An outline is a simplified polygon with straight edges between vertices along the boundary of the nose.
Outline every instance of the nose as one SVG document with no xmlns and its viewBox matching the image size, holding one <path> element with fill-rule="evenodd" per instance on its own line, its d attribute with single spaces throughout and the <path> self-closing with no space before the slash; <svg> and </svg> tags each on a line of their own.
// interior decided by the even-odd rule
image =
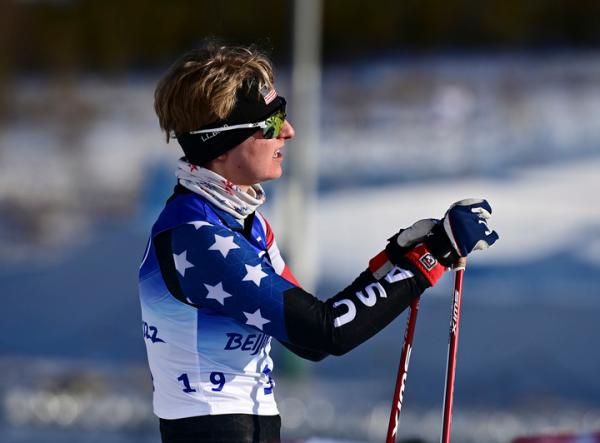
<svg viewBox="0 0 600 443">
<path fill-rule="evenodd" d="M 289 122 L 288 120 L 285 120 L 279 135 L 279 138 L 281 138 L 285 140 L 289 140 L 294 138 L 295 136 L 295 131 L 293 127 Z"/>
</svg>

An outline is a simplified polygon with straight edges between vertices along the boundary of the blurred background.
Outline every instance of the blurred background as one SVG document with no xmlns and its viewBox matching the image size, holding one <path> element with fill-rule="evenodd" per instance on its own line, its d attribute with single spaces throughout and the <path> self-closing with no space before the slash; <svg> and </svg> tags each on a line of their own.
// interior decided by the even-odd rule
<svg viewBox="0 0 600 443">
<path fill-rule="evenodd" d="M 120 442 L 159 442 L 157 421 L 151 410 L 151 383 L 146 361 L 137 291 L 137 270 L 151 225 L 172 189 L 179 147 L 166 144 L 153 111 L 153 93 L 157 80 L 178 55 L 212 35 L 231 43 L 257 43 L 270 52 L 276 66 L 278 90 L 291 103 L 289 117 L 298 135 L 286 148 L 286 178 L 265 185 L 269 198 L 264 211 L 303 285 L 325 299 L 350 282 L 395 231 L 423 217 L 441 217 L 450 203 L 470 196 L 490 199 L 501 240 L 489 252 L 472 257 L 465 278 L 453 426 L 453 442 L 503 442 L 539 434 L 581 435 L 579 442 L 600 430 L 600 204 L 600 3 L 596 1 L 438 0 L 208 1 L 0 0 L 0 338 L 0 441 L 7 443 Z M 330 357 L 317 364 L 303 362 L 275 348 L 277 393 L 286 441 L 384 441 L 405 323 L 404 314 L 383 332 L 344 357 Z M 398 435 L 405 441 L 433 442 L 439 440 L 452 280 L 450 275 L 423 297 Z"/>
</svg>

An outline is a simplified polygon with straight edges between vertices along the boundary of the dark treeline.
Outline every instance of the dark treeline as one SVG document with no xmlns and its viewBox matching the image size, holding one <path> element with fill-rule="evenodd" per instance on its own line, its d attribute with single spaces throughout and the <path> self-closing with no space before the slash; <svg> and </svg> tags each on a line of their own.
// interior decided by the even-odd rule
<svg viewBox="0 0 600 443">
<path fill-rule="evenodd" d="M 259 42 L 271 49 L 275 60 L 283 64 L 290 60 L 293 1 L 289 0 L 195 0 L 78 0 L 15 1 L 0 0 L 0 75 L 25 71 L 88 71 L 117 72 L 132 68 L 150 68 L 164 65 L 184 49 L 192 47 L 203 37 L 211 35 L 223 36 L 230 42 L 242 43 Z M 324 0 L 323 50 L 325 59 L 341 59 L 360 54 L 398 50 L 430 51 L 452 48 L 468 49 L 532 49 L 552 47 L 568 47 L 585 48 L 600 46 L 600 0 Z"/>
</svg>

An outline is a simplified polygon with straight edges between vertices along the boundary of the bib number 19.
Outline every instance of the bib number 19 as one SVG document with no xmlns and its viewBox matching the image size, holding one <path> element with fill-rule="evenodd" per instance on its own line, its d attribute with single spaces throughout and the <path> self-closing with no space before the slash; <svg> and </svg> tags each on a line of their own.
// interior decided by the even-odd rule
<svg viewBox="0 0 600 443">
<path fill-rule="evenodd" d="M 215 387 L 211 388 L 212 391 L 217 392 L 221 392 L 226 382 L 225 375 L 221 372 L 214 371 L 216 372 L 211 372 L 209 377 L 210 381 Z M 196 389 L 192 388 L 190 384 L 189 378 L 187 373 L 183 373 L 176 379 L 181 382 L 183 386 L 183 392 L 188 393 L 197 392 Z"/>
</svg>

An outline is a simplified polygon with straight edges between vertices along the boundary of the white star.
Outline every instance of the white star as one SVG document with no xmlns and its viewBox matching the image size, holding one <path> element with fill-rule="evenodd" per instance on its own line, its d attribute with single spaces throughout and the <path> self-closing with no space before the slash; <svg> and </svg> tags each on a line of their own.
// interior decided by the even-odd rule
<svg viewBox="0 0 600 443">
<path fill-rule="evenodd" d="M 208 291 L 206 298 L 209 299 L 213 299 L 218 301 L 222 305 L 224 305 L 224 299 L 233 296 L 226 292 L 223 288 L 222 282 L 219 282 L 217 285 L 213 286 L 207 284 L 203 284 Z"/>
<path fill-rule="evenodd" d="M 183 276 L 185 276 L 185 273 L 186 269 L 194 267 L 194 265 L 187 260 L 187 250 L 184 250 L 182 253 L 178 254 L 173 254 L 176 270 Z"/>
<path fill-rule="evenodd" d="M 254 313 L 250 314 L 250 313 L 243 312 L 247 319 L 246 324 L 254 326 L 261 330 L 263 330 L 264 323 L 265 324 L 270 322 L 270 320 L 263 318 L 261 314 L 260 309 L 257 309 Z"/>
<path fill-rule="evenodd" d="M 209 223 L 205 221 L 193 221 L 188 223 L 189 224 L 193 224 L 196 229 L 197 230 L 204 226 L 212 226 L 211 223 Z"/>
<path fill-rule="evenodd" d="M 245 265 L 246 271 L 247 272 L 242 281 L 250 281 L 254 282 L 258 286 L 260 286 L 261 280 L 268 275 L 262 271 L 261 265 L 260 263 L 255 266 Z"/>
<path fill-rule="evenodd" d="M 238 249 L 239 247 L 234 241 L 234 236 L 227 237 L 221 236 L 215 234 L 215 243 L 209 247 L 209 250 L 219 250 L 225 259 L 230 249 Z"/>
</svg>

